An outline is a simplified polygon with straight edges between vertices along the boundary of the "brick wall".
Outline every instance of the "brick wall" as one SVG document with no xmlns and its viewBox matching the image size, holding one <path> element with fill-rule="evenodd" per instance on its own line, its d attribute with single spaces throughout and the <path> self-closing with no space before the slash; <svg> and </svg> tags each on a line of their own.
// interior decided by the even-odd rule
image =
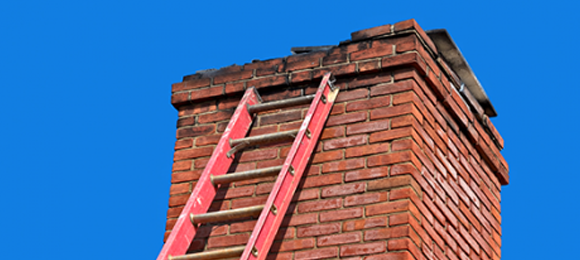
<svg viewBox="0 0 580 260">
<path fill-rule="evenodd" d="M 477 102 L 468 94 L 460 94 L 455 87 L 460 85 L 458 78 L 437 54 L 436 46 L 413 20 L 401 22 L 352 33 L 352 39 L 328 50 L 229 67 L 183 77 L 184 81 L 173 85 L 172 101 L 179 114 L 167 224 L 168 235 L 246 88 L 256 87 L 265 102 L 314 93 L 325 71 L 332 71 L 341 90 L 306 174 L 300 184 L 270 253 L 270 259 L 501 259 L 500 186 L 508 184 L 508 167 L 500 152 L 503 147 L 503 140 Z M 255 218 L 230 223 L 202 226 L 190 248 L 192 252 L 246 244 L 254 225 Z M 226 187 L 221 187 L 210 211 L 264 204 L 275 178 L 265 178 L 256 180 L 236 182 Z M 238 155 L 231 172 L 281 165 L 292 143 L 286 142 L 246 151 Z M 249 135 L 259 135 L 298 128 L 307 110 L 306 106 L 259 114 Z"/>
</svg>

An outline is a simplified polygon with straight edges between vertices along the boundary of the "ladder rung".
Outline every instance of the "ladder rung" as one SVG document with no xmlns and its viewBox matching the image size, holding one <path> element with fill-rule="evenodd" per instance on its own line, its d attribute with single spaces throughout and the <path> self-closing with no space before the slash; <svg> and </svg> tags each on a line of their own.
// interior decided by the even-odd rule
<svg viewBox="0 0 580 260">
<path fill-rule="evenodd" d="M 230 139 L 230 146 L 233 147 L 242 144 L 246 147 L 256 145 L 276 142 L 281 141 L 290 140 L 294 139 L 297 134 L 299 130 L 291 130 L 289 131 L 281 132 L 256 136 L 249 137 L 237 139 Z"/>
<path fill-rule="evenodd" d="M 211 180 L 214 185 L 231 183 L 232 182 L 245 180 L 276 175 L 278 173 L 282 170 L 282 166 L 275 166 L 271 167 L 253 170 L 233 173 L 216 176 L 210 176 Z"/>
<path fill-rule="evenodd" d="M 219 259 L 233 257 L 241 256 L 246 246 L 238 246 L 234 247 L 223 249 L 213 251 L 203 252 L 185 255 L 179 256 L 170 256 L 168 260 L 202 260 Z"/>
<path fill-rule="evenodd" d="M 228 221 L 242 218 L 247 217 L 254 217 L 260 215 L 260 214 L 264 207 L 263 205 L 253 206 L 244 208 L 214 212 L 202 214 L 195 215 L 190 213 L 190 219 L 193 224 L 213 223 L 217 222 Z"/>
<path fill-rule="evenodd" d="M 314 94 L 306 96 L 271 102 L 266 103 L 262 103 L 248 106 L 248 111 L 250 114 L 270 110 L 289 107 L 298 105 L 307 104 L 311 103 L 315 96 Z"/>
</svg>

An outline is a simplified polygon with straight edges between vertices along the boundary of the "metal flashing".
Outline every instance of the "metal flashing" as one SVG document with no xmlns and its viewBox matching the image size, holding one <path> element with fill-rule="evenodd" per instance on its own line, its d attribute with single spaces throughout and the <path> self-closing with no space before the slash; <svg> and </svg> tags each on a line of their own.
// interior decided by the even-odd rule
<svg viewBox="0 0 580 260">
<path fill-rule="evenodd" d="M 441 55 L 449 65 L 454 72 L 459 76 L 465 85 L 478 102 L 484 109 L 486 114 L 490 117 L 496 117 L 497 113 L 483 88 L 459 49 L 450 36 L 446 29 L 436 29 L 432 30 L 426 31 L 427 34 L 435 44 Z"/>
</svg>

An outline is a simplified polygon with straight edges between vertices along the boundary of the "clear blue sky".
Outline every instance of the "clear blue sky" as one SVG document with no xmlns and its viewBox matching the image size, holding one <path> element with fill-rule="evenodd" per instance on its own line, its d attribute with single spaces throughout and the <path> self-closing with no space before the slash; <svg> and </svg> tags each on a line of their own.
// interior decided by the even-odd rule
<svg viewBox="0 0 580 260">
<path fill-rule="evenodd" d="M 424 29 L 447 28 L 481 82 L 500 115 L 492 120 L 506 141 L 504 154 L 511 167 L 511 184 L 502 191 L 503 259 L 578 259 L 579 207 L 577 192 L 580 176 L 576 163 L 579 155 L 578 100 L 580 92 L 577 81 L 579 55 L 577 49 L 580 6 L 569 1 L 520 1 L 512 5 L 501 1 L 413 1 L 325 1 L 254 2 L 170 1 L 165 5 L 148 1 L 123 2 L 119 1 L 3 1 L 0 6 L 0 250 L 3 259 L 105 259 L 154 259 L 161 248 L 168 200 L 177 114 L 170 104 L 170 85 L 199 70 L 289 55 L 293 46 L 330 45 L 349 38 L 353 31 L 415 18 Z"/>
</svg>

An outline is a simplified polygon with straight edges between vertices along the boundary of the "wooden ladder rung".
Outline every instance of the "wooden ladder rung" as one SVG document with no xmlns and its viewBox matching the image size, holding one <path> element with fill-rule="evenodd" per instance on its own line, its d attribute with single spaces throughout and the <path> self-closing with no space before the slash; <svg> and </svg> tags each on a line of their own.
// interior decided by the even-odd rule
<svg viewBox="0 0 580 260">
<path fill-rule="evenodd" d="M 229 221 L 242 218 L 249 217 L 254 217 L 260 215 L 264 207 L 263 205 L 257 205 L 259 206 L 254 206 L 236 209 L 219 211 L 215 212 L 200 214 L 194 215 L 196 214 L 190 214 L 190 219 L 193 224 L 213 223 L 225 221 Z"/>
<path fill-rule="evenodd" d="M 237 181 L 240 181 L 252 179 L 277 175 L 282 169 L 282 166 L 275 166 L 271 167 L 246 171 L 242 172 L 238 172 L 216 176 L 212 175 L 210 178 L 214 185 L 225 184 Z"/>
<path fill-rule="evenodd" d="M 197 253 L 184 255 L 180 256 L 170 256 L 168 260 L 201 260 L 220 259 L 232 257 L 236 257 L 241 256 L 246 246 L 238 246 L 229 248 Z"/>
</svg>

